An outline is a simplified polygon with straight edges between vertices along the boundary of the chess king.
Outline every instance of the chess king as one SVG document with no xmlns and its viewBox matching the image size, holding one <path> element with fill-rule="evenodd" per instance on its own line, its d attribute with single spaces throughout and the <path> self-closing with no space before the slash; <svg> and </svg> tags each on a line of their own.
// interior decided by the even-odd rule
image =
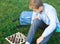
<svg viewBox="0 0 60 44">
<path fill-rule="evenodd" d="M 29 7 L 32 11 L 33 10 L 32 18 L 31 22 L 31 26 L 26 39 L 26 43 L 24 44 L 34 44 L 32 42 L 35 36 L 34 36 L 36 31 L 39 26 L 40 30 L 41 28 L 44 29 L 43 33 L 41 35 L 41 37 L 40 35 L 38 39 L 37 37 L 36 44 L 47 44 L 49 39 L 50 39 L 53 34 L 54 34 L 56 27 L 58 27 L 59 21 L 58 19 L 56 10 L 53 6 L 46 3 L 43 3 L 42 0 L 30 0 Z"/>
</svg>

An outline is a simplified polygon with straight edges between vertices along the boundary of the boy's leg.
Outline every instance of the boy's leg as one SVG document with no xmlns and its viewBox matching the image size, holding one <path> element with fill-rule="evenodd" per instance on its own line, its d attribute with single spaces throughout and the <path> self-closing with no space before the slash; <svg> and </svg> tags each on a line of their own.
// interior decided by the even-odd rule
<svg viewBox="0 0 60 44">
<path fill-rule="evenodd" d="M 26 41 L 27 42 L 29 42 L 31 44 L 32 41 L 34 37 L 35 31 L 36 33 L 37 28 L 43 24 L 43 22 L 37 19 L 35 19 L 32 24 L 29 31 Z"/>
<path fill-rule="evenodd" d="M 50 38 L 53 34 L 55 32 L 54 30 L 51 34 L 46 37 L 45 38 L 40 44 L 47 44 Z"/>
</svg>

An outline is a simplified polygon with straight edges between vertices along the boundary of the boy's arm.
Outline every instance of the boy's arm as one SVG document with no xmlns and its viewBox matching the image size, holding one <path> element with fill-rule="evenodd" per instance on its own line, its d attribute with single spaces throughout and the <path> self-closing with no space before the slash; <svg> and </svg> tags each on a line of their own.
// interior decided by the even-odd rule
<svg viewBox="0 0 60 44">
<path fill-rule="evenodd" d="M 41 36 L 37 39 L 36 43 L 38 44 L 42 42 L 44 39 L 46 37 L 54 31 L 56 27 L 56 19 L 57 17 L 56 16 L 57 14 L 55 10 L 49 10 L 49 12 L 47 12 L 48 16 L 50 20 L 50 24 L 44 31 Z"/>
<path fill-rule="evenodd" d="M 42 35 L 42 36 L 46 37 L 53 32 L 56 28 L 56 14 L 57 16 L 56 10 L 49 10 L 49 12 L 47 12 L 48 16 L 50 20 L 50 24 L 49 25 L 44 31 Z"/>
</svg>

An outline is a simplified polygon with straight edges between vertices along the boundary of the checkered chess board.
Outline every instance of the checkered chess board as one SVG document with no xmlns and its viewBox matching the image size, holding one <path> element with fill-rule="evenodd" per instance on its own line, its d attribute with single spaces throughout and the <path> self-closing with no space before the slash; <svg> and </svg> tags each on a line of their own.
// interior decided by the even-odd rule
<svg viewBox="0 0 60 44">
<path fill-rule="evenodd" d="M 12 35 L 5 38 L 10 44 L 21 44 L 25 42 L 26 38 L 26 36 L 19 32 L 17 33 L 16 33 Z"/>
</svg>

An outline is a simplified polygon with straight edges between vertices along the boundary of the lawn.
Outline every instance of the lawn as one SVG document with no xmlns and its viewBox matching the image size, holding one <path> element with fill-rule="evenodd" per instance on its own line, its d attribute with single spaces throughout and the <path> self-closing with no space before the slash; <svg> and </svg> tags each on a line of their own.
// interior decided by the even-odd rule
<svg viewBox="0 0 60 44">
<path fill-rule="evenodd" d="M 0 0 L 0 44 L 10 44 L 5 40 L 5 36 L 6 37 L 17 32 L 20 32 L 26 35 L 27 36 L 29 28 L 29 26 L 23 26 L 19 28 L 16 28 L 17 25 L 18 27 L 19 23 L 20 25 L 19 20 L 15 20 L 17 21 L 13 22 L 14 19 L 18 19 L 20 17 L 20 13 L 23 11 L 28 11 L 29 10 L 28 5 L 29 5 L 29 1 L 27 0 Z M 60 0 L 43 0 L 43 2 L 48 3 L 52 5 L 56 8 L 58 17 L 60 21 L 60 19 L 59 17 L 60 17 L 59 13 L 60 15 Z M 48 44 L 60 44 L 60 33 L 56 33 L 56 31 L 49 41 Z M 37 30 L 36 35 L 34 36 L 36 36 L 33 42 L 33 44 L 35 44 L 35 41 L 37 38 L 42 32 L 43 30 L 42 31 L 40 30 L 41 31 Z M 41 33 L 40 33 L 40 32 L 41 32 Z"/>
</svg>

